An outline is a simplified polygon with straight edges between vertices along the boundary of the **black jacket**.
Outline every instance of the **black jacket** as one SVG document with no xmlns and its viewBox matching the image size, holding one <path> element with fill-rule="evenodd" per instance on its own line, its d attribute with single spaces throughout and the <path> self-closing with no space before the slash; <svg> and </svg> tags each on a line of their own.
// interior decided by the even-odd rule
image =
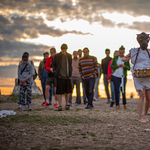
<svg viewBox="0 0 150 150">
<path fill-rule="evenodd" d="M 103 73 L 106 74 L 107 74 L 108 67 L 109 63 L 112 59 L 111 57 L 104 57 L 106 58 L 102 59 L 102 63 L 101 64 Z"/>
<path fill-rule="evenodd" d="M 56 54 L 53 59 L 52 65 L 54 73 L 54 76 L 59 78 L 60 76 L 60 70 L 62 55 L 61 51 L 60 53 Z M 66 56 L 67 54 L 69 69 L 69 77 L 71 77 L 72 73 L 72 58 L 71 54 L 67 53 Z"/>
</svg>

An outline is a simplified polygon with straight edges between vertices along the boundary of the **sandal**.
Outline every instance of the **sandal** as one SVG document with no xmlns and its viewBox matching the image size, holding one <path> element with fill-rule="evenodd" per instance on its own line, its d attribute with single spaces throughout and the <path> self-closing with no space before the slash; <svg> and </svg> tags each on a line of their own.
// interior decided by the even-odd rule
<svg viewBox="0 0 150 150">
<path fill-rule="evenodd" d="M 58 111 L 62 111 L 62 106 L 59 106 L 58 109 Z"/>
<path fill-rule="evenodd" d="M 69 105 L 66 105 L 65 108 L 66 110 L 70 110 L 70 109 Z"/>
</svg>

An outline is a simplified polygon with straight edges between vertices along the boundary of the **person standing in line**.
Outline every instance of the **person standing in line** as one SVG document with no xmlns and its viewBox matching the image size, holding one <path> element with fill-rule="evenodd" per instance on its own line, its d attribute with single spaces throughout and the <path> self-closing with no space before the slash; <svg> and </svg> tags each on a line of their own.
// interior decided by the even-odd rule
<svg viewBox="0 0 150 150">
<path fill-rule="evenodd" d="M 76 97 L 77 95 L 76 100 L 75 106 L 78 106 L 80 102 L 80 76 L 78 68 L 79 58 L 77 57 L 78 53 L 78 51 L 74 51 L 73 53 L 72 66 L 72 76 L 71 77 L 72 91 L 74 87 L 74 83 L 76 86 Z M 68 106 L 69 104 L 71 107 L 72 103 L 72 93 L 70 93 L 69 100 Z"/>
<path fill-rule="evenodd" d="M 24 112 L 27 107 L 29 111 L 30 110 L 32 109 L 31 106 L 32 89 L 32 83 L 33 69 L 32 65 L 28 62 L 28 56 L 27 54 L 23 54 L 22 59 L 22 63 L 21 61 L 18 67 L 18 78 L 20 82 L 20 86 L 21 102 L 21 107 Z M 25 93 L 27 90 L 27 104 L 26 106 L 25 99 Z"/>
<path fill-rule="evenodd" d="M 51 101 L 49 104 L 50 93 L 49 92 L 50 88 L 52 88 L 52 84 L 54 86 L 55 94 L 55 98 L 54 107 L 57 108 L 58 108 L 57 101 L 58 100 L 56 92 L 56 78 L 54 77 L 54 73 L 53 69 L 52 64 L 53 59 L 56 53 L 56 49 L 55 48 L 51 48 L 50 51 L 51 56 L 47 58 L 45 65 L 45 69 L 47 70 L 48 76 L 46 80 L 46 87 L 45 94 L 46 100 L 45 104 L 41 105 L 44 107 L 50 105 Z M 51 95 L 52 97 L 52 92 Z"/>
<path fill-rule="evenodd" d="M 82 82 L 82 87 L 83 91 L 82 89 L 83 93 L 83 103 L 86 104 L 87 103 L 86 98 L 85 90 L 83 84 L 83 79 L 81 78 L 80 82 Z M 79 48 L 78 52 L 79 60 L 82 56 L 82 50 L 80 49 Z M 81 98 L 80 96 L 80 100 L 79 104 L 81 104 Z"/>
<path fill-rule="evenodd" d="M 99 90 L 98 85 L 99 87 L 99 82 L 102 72 L 101 65 L 102 64 L 98 63 L 99 67 L 98 68 L 98 75 L 95 79 L 95 83 L 94 88 L 95 89 L 94 96 L 93 100 L 96 101 L 98 101 L 99 94 Z"/>
<path fill-rule="evenodd" d="M 110 97 L 108 85 L 107 74 L 108 66 L 109 62 L 113 59 L 109 56 L 110 54 L 110 49 L 106 49 L 105 52 L 106 56 L 103 60 L 102 58 L 101 66 L 102 64 L 103 75 L 103 79 L 105 90 L 106 96 L 107 94 L 107 103 L 108 105 L 111 101 L 110 102 Z"/>
<path fill-rule="evenodd" d="M 130 70 L 130 65 L 129 61 L 125 62 L 124 62 L 121 60 L 124 56 L 125 49 L 122 45 L 119 49 L 119 56 L 115 56 L 112 61 L 110 68 L 114 69 L 113 70 L 112 79 L 114 84 L 115 90 L 115 95 L 116 105 L 116 109 L 117 109 L 121 108 L 119 106 L 119 99 L 120 85 L 121 87 L 121 88 L 123 100 L 124 109 L 127 109 L 126 102 L 126 90 L 127 74 L 127 70 Z"/>
<path fill-rule="evenodd" d="M 43 53 L 43 55 L 44 59 L 40 62 L 38 69 L 38 72 L 39 78 L 41 81 L 42 88 L 44 99 L 45 101 L 42 105 L 46 102 L 45 91 L 46 84 L 46 80 L 48 76 L 47 71 L 45 68 L 46 61 L 49 56 L 49 54 L 50 53 L 47 52 Z M 51 104 L 52 96 L 52 88 L 51 86 L 49 93 L 50 95 L 49 104 Z"/>
<path fill-rule="evenodd" d="M 112 101 L 111 101 L 110 107 L 113 107 L 114 104 L 115 103 L 115 89 L 114 89 L 114 84 L 112 80 L 112 72 L 113 72 L 113 69 L 110 68 L 112 62 L 112 60 L 109 62 L 109 65 L 108 65 L 108 71 L 107 72 L 108 74 L 107 74 L 107 79 L 109 84 L 110 83 L 110 86 L 111 86 L 111 98 L 112 98 Z M 114 57 L 119 55 L 119 51 L 116 50 L 114 53 Z M 119 101 L 120 101 L 120 92 L 119 92 Z M 119 90 L 120 91 L 120 90 Z"/>
<path fill-rule="evenodd" d="M 72 93 L 72 87 L 70 78 L 72 74 L 72 58 L 71 54 L 67 53 L 68 46 L 66 45 L 68 44 L 62 44 L 61 47 L 61 52 L 55 55 L 53 59 L 53 71 L 56 78 L 57 83 L 56 86 L 56 93 L 58 96 L 58 102 L 59 104 L 58 111 L 62 111 L 62 94 L 65 94 L 66 105 L 65 108 L 67 110 L 71 109 L 70 108 L 68 104 L 69 98 L 70 93 Z"/>
<path fill-rule="evenodd" d="M 86 108 L 84 109 L 92 109 L 93 107 L 93 97 L 94 93 L 93 93 L 95 81 L 95 77 L 97 76 L 98 72 L 98 67 L 97 58 L 93 56 L 90 56 L 89 54 L 89 50 L 86 46 L 83 50 L 84 54 L 84 57 L 80 58 L 79 63 L 79 71 L 80 75 L 83 80 L 83 87 L 84 85 L 86 95 L 88 99 L 88 104 Z"/>
</svg>

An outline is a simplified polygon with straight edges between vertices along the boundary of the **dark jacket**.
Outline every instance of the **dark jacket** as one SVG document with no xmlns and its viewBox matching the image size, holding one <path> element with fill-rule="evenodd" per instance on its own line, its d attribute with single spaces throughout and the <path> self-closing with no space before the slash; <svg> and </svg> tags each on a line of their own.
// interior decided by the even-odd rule
<svg viewBox="0 0 150 150">
<path fill-rule="evenodd" d="M 103 74 L 107 74 L 108 67 L 109 63 L 112 59 L 111 57 L 104 57 L 106 58 L 102 59 L 101 65 L 103 73 Z"/>
<path fill-rule="evenodd" d="M 40 62 L 38 69 L 38 73 L 39 79 L 41 79 L 44 68 L 44 60 Z"/>
<path fill-rule="evenodd" d="M 56 54 L 53 59 L 52 65 L 54 73 L 54 76 L 59 78 L 60 76 L 60 70 L 62 55 L 61 51 L 60 53 Z M 69 69 L 69 77 L 71 77 L 72 73 L 72 58 L 71 54 L 67 53 L 66 56 L 67 54 Z"/>
</svg>

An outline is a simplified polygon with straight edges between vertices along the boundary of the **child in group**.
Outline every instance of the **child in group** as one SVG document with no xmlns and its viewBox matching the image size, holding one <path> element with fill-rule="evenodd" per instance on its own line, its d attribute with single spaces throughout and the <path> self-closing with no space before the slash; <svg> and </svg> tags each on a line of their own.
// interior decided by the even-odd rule
<svg viewBox="0 0 150 150">
<path fill-rule="evenodd" d="M 28 62 L 28 56 L 27 54 L 23 54 L 22 58 L 22 62 L 19 64 L 18 69 L 18 78 L 20 82 L 20 87 L 21 101 L 22 107 L 21 107 L 23 111 L 27 108 L 29 109 L 27 110 L 31 110 L 31 104 L 32 88 L 32 83 L 33 69 L 32 65 Z M 25 93 L 27 90 L 27 104 L 26 106 L 25 99 Z"/>
</svg>

